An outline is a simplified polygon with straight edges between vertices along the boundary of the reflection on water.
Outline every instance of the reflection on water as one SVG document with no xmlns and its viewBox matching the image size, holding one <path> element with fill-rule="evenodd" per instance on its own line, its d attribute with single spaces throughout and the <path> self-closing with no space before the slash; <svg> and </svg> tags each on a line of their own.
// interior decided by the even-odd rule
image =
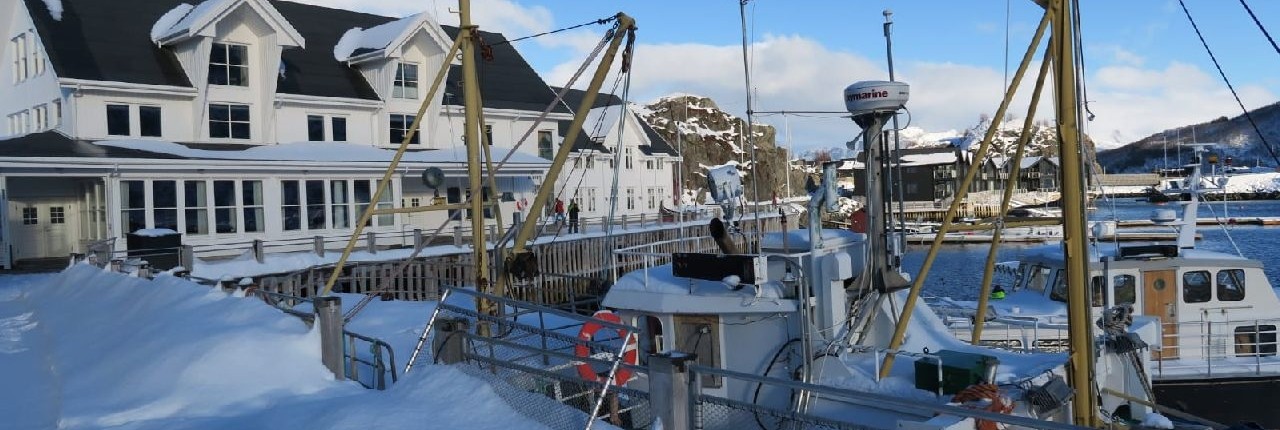
<svg viewBox="0 0 1280 430">
<path fill-rule="evenodd" d="M 976 298 L 989 246 L 985 244 L 958 244 L 943 246 L 927 280 L 925 294 L 968 299 Z M 1224 227 L 1213 225 L 1203 225 L 1198 228 L 1204 237 L 1197 246 L 1203 249 L 1235 253 L 1227 233 L 1244 256 L 1262 261 L 1272 286 L 1280 286 L 1280 254 L 1274 251 L 1280 240 L 1280 226 L 1257 226 L 1231 225 Z M 1155 204 L 1128 199 L 1112 199 L 1095 202 L 1097 209 L 1090 212 L 1090 220 L 1130 220 L 1149 219 L 1154 209 L 1172 209 L 1181 214 L 1181 206 L 1177 203 Z M 1201 203 L 1200 218 L 1226 217 L 1233 218 L 1264 217 L 1280 217 L 1280 201 L 1230 201 L 1225 209 L 1222 202 Z M 928 245 L 912 245 L 904 259 L 905 270 L 914 276 L 919 270 L 928 249 Z M 997 261 L 1017 260 L 1031 248 L 1050 245 L 1029 245 L 1007 244 L 999 249 Z M 1158 231 L 1172 231 L 1161 226 Z"/>
</svg>

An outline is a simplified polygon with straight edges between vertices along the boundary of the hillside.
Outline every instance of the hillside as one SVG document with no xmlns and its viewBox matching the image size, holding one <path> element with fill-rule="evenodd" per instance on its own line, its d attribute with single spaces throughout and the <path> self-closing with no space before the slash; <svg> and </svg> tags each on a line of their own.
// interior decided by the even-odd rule
<svg viewBox="0 0 1280 430">
<path fill-rule="evenodd" d="M 1225 157 L 1232 157 L 1238 165 L 1253 166 L 1259 164 L 1275 166 L 1274 160 L 1245 116 L 1241 115 L 1232 118 L 1222 117 L 1206 122 L 1167 130 L 1115 149 L 1098 153 L 1098 160 L 1108 173 L 1150 172 L 1165 166 L 1174 167 L 1179 163 L 1178 144 L 1198 142 L 1220 144 L 1216 152 Z M 1280 148 L 1280 103 L 1275 103 L 1250 112 L 1266 139 L 1273 148 Z M 1166 161 L 1166 147 L 1168 156 Z"/>
<path fill-rule="evenodd" d="M 901 144 L 904 149 L 938 147 L 952 145 L 964 147 L 971 151 L 976 152 L 982 137 L 990 126 L 992 120 L 988 115 L 982 115 L 976 124 L 962 131 L 950 130 L 939 132 L 929 132 L 918 127 L 907 127 L 901 131 Z M 1058 143 L 1054 126 L 1051 120 L 1042 120 L 1034 122 L 1031 130 L 1032 136 L 1028 143 L 1025 157 L 1046 156 L 1055 158 L 1058 154 Z M 1014 154 L 1024 120 L 1019 118 L 1007 117 L 1000 124 L 994 137 L 990 156 L 999 160 L 1010 159 Z M 808 151 L 801 153 L 800 158 L 811 160 L 823 153 L 836 159 L 853 157 L 851 151 L 845 148 L 828 148 Z M 1086 136 L 1084 145 L 1091 151 L 1093 147 L 1092 140 Z"/>
<path fill-rule="evenodd" d="M 721 111 L 712 99 L 691 95 L 675 95 L 662 98 L 637 110 L 648 123 L 684 155 L 683 174 L 688 189 L 705 189 L 705 167 L 737 162 L 746 176 L 745 190 L 747 199 L 753 198 L 753 180 L 759 179 L 760 201 L 770 200 L 774 194 L 786 196 L 787 152 L 775 144 L 776 130 L 771 125 L 755 124 L 753 128 L 757 165 L 751 164 L 751 152 L 743 140 L 743 132 L 746 128 L 746 120 Z M 793 195 L 803 194 L 804 173 L 794 171 L 791 179 Z"/>
</svg>

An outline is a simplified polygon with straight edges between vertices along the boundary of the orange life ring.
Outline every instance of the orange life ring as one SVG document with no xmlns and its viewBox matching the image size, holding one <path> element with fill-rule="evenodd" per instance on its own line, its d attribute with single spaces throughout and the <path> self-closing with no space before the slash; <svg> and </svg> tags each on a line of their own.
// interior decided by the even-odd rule
<svg viewBox="0 0 1280 430">
<path fill-rule="evenodd" d="M 638 364 L 638 351 L 636 345 L 636 337 L 625 330 L 617 330 L 619 337 L 626 339 L 622 358 L 626 364 L 634 365 Z M 576 366 L 579 376 L 586 380 L 607 383 L 608 375 L 598 375 L 589 363 L 582 362 Z M 585 341 L 591 341 L 597 332 L 605 327 L 593 320 L 588 320 L 582 327 L 578 335 L 579 339 Z M 621 324 L 621 318 L 616 314 L 607 310 L 600 310 L 593 314 L 592 318 L 617 324 Z M 619 366 L 615 376 L 616 385 L 626 384 L 632 377 L 632 370 L 624 366 Z M 591 354 L 587 345 L 580 343 L 575 346 L 575 356 L 585 358 Z"/>
<path fill-rule="evenodd" d="M 973 402 L 985 399 L 991 402 L 985 410 L 991 412 L 1003 414 L 1008 414 L 1013 411 L 1014 404 L 1006 404 L 1000 394 L 998 386 L 992 384 L 980 383 L 968 387 L 953 396 L 952 402 Z M 976 420 L 976 426 L 978 430 L 998 430 L 999 426 L 996 422 L 985 420 Z"/>
</svg>

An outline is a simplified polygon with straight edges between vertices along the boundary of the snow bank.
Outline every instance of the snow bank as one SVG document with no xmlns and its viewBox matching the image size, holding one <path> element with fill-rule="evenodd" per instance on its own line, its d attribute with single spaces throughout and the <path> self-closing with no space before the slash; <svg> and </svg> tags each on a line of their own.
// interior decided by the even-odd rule
<svg viewBox="0 0 1280 430">
<path fill-rule="evenodd" d="M 154 228 L 152 229 L 140 229 L 133 232 L 132 234 L 137 236 L 152 237 L 168 236 L 172 235 L 176 235 L 179 233 L 176 231 L 171 229 L 161 228 Z"/>
<path fill-rule="evenodd" d="M 1174 429 L 1175 427 L 1170 419 L 1158 413 L 1153 412 L 1146 415 L 1141 424 L 1143 426 L 1151 428 L 1166 429 Z"/>
<path fill-rule="evenodd" d="M 510 408 L 489 386 L 451 367 L 420 366 L 386 391 L 368 391 L 353 382 L 337 382 L 320 362 L 318 336 L 299 320 L 252 299 L 233 296 L 164 274 L 151 281 L 103 271 L 88 265 L 77 265 L 60 274 L 31 277 L 0 277 L 0 380 L 7 381 L 0 393 L 0 413 L 6 424 L 26 428 L 98 428 L 165 429 L 282 428 L 286 429 L 395 428 L 419 427 L 485 429 L 543 428 Z M 365 324 L 389 324 L 372 318 Z"/>
</svg>

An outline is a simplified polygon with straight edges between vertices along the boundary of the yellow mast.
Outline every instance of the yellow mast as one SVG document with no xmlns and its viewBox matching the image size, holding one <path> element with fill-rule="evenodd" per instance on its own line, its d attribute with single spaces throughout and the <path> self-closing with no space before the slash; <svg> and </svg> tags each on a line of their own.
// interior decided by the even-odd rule
<svg viewBox="0 0 1280 430">
<path fill-rule="evenodd" d="M 468 183 L 469 187 L 474 270 L 476 291 L 492 294 L 488 248 L 485 236 L 485 219 L 482 215 L 484 203 L 481 170 L 479 119 L 481 106 L 475 63 L 475 33 L 479 27 L 471 24 L 471 10 L 469 0 L 459 0 L 460 32 L 464 97 L 464 138 L 467 150 Z M 482 315 L 496 315 L 497 311 L 496 306 L 492 301 L 477 297 L 477 311 Z M 485 336 L 489 334 L 487 324 L 481 324 L 478 328 L 478 335 Z"/>
<path fill-rule="evenodd" d="M 1064 251 L 1068 292 L 1068 316 L 1070 355 L 1069 377 L 1074 391 L 1072 411 L 1075 425 L 1098 427 L 1097 413 L 1098 404 L 1092 376 L 1094 372 L 1093 337 L 1091 327 L 1088 296 L 1088 253 L 1086 231 L 1082 146 L 1080 142 L 1079 107 L 1075 61 L 1076 36 L 1074 26 L 1075 0 L 1052 0 L 1049 5 L 1053 19 L 1053 35 L 1050 40 L 1050 48 L 1054 61 L 1056 100 L 1056 122 L 1060 144 L 1061 178 L 1061 199 L 1063 207 Z"/>
</svg>

